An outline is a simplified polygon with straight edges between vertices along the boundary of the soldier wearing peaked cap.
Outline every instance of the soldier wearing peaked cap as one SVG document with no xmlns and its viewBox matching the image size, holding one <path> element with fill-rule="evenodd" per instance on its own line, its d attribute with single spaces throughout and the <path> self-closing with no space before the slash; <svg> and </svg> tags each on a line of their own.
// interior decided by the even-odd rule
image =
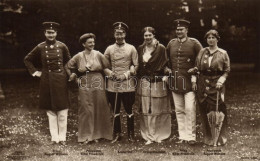
<svg viewBox="0 0 260 161">
<path fill-rule="evenodd" d="M 37 45 L 24 59 L 25 66 L 27 67 L 31 75 L 35 77 L 40 77 L 40 108 L 46 110 L 49 121 L 49 126 L 51 137 L 52 144 L 57 143 L 65 144 L 66 139 L 67 125 L 67 118 L 69 105 L 69 100 L 67 86 L 67 81 L 68 77 L 64 68 L 65 64 L 70 60 L 70 54 L 68 48 L 65 44 L 61 42 L 56 40 L 57 32 L 59 24 L 55 22 L 43 22 L 44 34 L 47 40 Z M 35 65 L 36 61 L 41 61 L 41 69 L 37 69 Z"/>
<path fill-rule="evenodd" d="M 114 28 L 114 35 L 116 42 L 113 44 L 107 47 L 104 54 L 106 58 L 111 62 L 111 68 L 105 69 L 105 73 L 108 78 L 107 83 L 108 98 L 111 105 L 114 111 L 114 125 L 113 123 L 114 131 L 114 140 L 111 142 L 113 143 L 121 139 L 121 130 L 120 115 L 121 99 L 124 106 L 125 110 L 127 114 L 127 128 L 129 141 L 133 141 L 134 133 L 134 118 L 132 110 L 132 106 L 135 100 L 135 90 L 136 84 L 135 80 L 131 77 L 137 69 L 138 65 L 138 57 L 137 52 L 134 46 L 129 44 L 125 42 L 126 32 L 128 30 L 128 26 L 122 22 L 117 22 L 113 24 Z"/>
<path fill-rule="evenodd" d="M 197 88 L 196 81 L 196 77 L 188 73 L 188 70 L 193 67 L 194 67 L 195 63 L 195 59 L 202 47 L 201 43 L 197 39 L 188 37 L 187 35 L 190 22 L 186 20 L 182 19 L 178 19 L 174 21 L 177 38 L 170 40 L 167 46 L 167 52 L 169 59 L 169 67 L 171 70 L 174 77 L 171 77 L 170 82 L 170 89 L 172 90 L 173 100 L 174 98 L 175 109 L 177 120 L 178 125 L 179 139 L 178 143 L 188 142 L 190 144 L 194 144 L 196 140 L 196 101 L 194 92 Z"/>
</svg>

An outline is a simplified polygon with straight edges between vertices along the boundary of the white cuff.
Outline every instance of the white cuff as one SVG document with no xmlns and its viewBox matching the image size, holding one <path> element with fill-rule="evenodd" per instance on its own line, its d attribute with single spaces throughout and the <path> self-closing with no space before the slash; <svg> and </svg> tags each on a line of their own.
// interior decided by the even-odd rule
<svg viewBox="0 0 260 161">
<path fill-rule="evenodd" d="M 218 82 L 223 84 L 226 80 L 226 78 L 222 76 L 218 79 Z"/>
<path fill-rule="evenodd" d="M 125 72 L 124 74 L 126 77 L 127 80 L 130 75 L 130 71 Z"/>
<path fill-rule="evenodd" d="M 198 78 L 194 75 L 191 75 L 191 82 L 195 82 L 196 84 L 197 79 Z"/>
<path fill-rule="evenodd" d="M 37 75 L 38 71 L 36 71 L 31 75 L 34 77 Z"/>
</svg>

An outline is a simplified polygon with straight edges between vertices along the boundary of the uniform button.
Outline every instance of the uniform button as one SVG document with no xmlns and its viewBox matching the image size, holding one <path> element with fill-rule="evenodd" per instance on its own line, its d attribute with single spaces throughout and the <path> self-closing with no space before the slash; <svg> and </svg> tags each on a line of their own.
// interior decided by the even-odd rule
<svg viewBox="0 0 260 161">
<path fill-rule="evenodd" d="M 54 46 L 52 45 L 50 45 L 50 48 L 54 48 Z"/>
<path fill-rule="evenodd" d="M 187 62 L 190 62 L 190 59 L 188 57 Z"/>
<path fill-rule="evenodd" d="M 206 70 L 209 72 L 211 72 L 211 70 L 209 69 Z"/>
<path fill-rule="evenodd" d="M 51 72 L 51 70 L 48 71 Z"/>
<path fill-rule="evenodd" d="M 204 80 L 207 82 L 205 83 L 209 83 L 209 80 L 208 79 Z"/>
<path fill-rule="evenodd" d="M 178 60 L 177 60 L 178 62 L 180 61 Z"/>
<path fill-rule="evenodd" d="M 48 51 L 45 52 L 48 53 Z"/>
<path fill-rule="evenodd" d="M 208 55 L 205 55 L 205 58 L 208 58 Z"/>
<path fill-rule="evenodd" d="M 61 71 L 61 69 L 57 70 L 60 71 Z"/>
<path fill-rule="evenodd" d="M 47 54 L 46 57 L 49 57 Z"/>
<path fill-rule="evenodd" d="M 47 48 L 47 46 L 44 47 Z"/>
<path fill-rule="evenodd" d="M 58 62 L 58 64 L 61 64 L 61 62 Z"/>
<path fill-rule="evenodd" d="M 209 87 L 206 87 L 206 90 L 209 90 Z"/>
<path fill-rule="evenodd" d="M 207 95 L 208 94 L 204 93 L 204 96 L 207 97 Z"/>
<path fill-rule="evenodd" d="M 180 55 L 180 53 L 177 54 Z"/>
<path fill-rule="evenodd" d="M 204 61 L 205 65 L 207 62 L 205 59 Z"/>
<path fill-rule="evenodd" d="M 56 51 L 59 52 L 59 50 Z"/>
<path fill-rule="evenodd" d="M 55 46 L 58 47 L 58 45 Z"/>
<path fill-rule="evenodd" d="M 49 63 L 49 60 L 46 61 Z"/>
<path fill-rule="evenodd" d="M 59 54 L 56 56 L 61 56 Z"/>
</svg>

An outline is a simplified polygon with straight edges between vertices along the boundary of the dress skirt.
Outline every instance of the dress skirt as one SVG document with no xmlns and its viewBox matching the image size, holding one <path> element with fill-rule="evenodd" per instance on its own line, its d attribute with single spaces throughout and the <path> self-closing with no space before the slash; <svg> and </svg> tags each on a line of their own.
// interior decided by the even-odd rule
<svg viewBox="0 0 260 161">
<path fill-rule="evenodd" d="M 141 103 L 142 113 L 140 125 L 141 134 L 144 139 L 148 141 L 148 140 L 156 142 L 160 142 L 163 140 L 168 138 L 171 134 L 171 112 L 170 100 L 168 96 L 167 95 L 167 90 L 163 89 L 163 85 L 162 81 L 157 83 L 151 83 L 151 89 L 149 88 L 144 88 L 144 87 L 137 89 L 139 90 L 138 92 L 141 98 Z M 142 79 L 142 83 L 146 83 L 147 81 Z"/>
<path fill-rule="evenodd" d="M 104 80 L 102 74 L 98 72 L 91 72 L 86 74 L 88 76 L 84 76 L 79 79 L 79 102 L 80 104 L 78 112 L 79 113 L 78 136 L 78 142 L 83 142 L 87 140 L 90 141 L 97 139 L 103 138 L 105 139 L 112 140 L 112 131 L 111 114 L 106 95 L 105 90 Z"/>
</svg>

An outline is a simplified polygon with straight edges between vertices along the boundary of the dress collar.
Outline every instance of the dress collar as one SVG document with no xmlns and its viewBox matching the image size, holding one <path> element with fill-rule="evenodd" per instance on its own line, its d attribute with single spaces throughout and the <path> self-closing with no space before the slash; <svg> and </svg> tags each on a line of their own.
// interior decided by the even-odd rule
<svg viewBox="0 0 260 161">
<path fill-rule="evenodd" d="M 219 50 L 218 46 L 211 54 L 210 48 L 209 50 L 209 47 L 206 47 L 207 51 L 208 49 L 209 56 L 213 56 L 215 52 L 216 54 L 217 50 L 218 52 Z"/>
</svg>

